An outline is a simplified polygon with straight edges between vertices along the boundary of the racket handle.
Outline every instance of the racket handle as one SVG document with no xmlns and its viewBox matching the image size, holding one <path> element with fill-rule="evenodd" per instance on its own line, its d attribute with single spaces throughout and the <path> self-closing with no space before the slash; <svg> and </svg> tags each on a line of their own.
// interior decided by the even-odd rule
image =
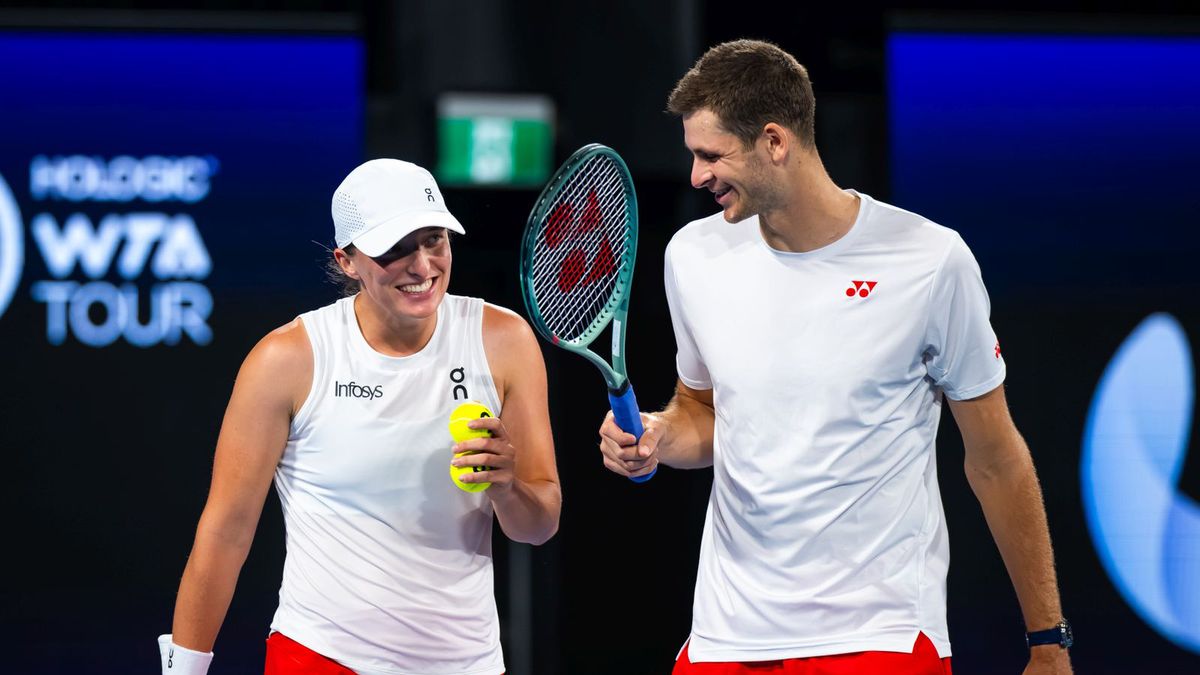
<svg viewBox="0 0 1200 675">
<path fill-rule="evenodd" d="M 640 440 L 644 430 L 640 417 L 640 412 L 631 382 L 627 380 L 621 390 L 616 391 L 610 390 L 609 394 L 610 406 L 613 412 L 615 422 L 621 429 L 633 435 Z M 636 483 L 643 483 L 651 479 L 656 472 L 656 468 L 648 474 L 629 478 Z"/>
</svg>

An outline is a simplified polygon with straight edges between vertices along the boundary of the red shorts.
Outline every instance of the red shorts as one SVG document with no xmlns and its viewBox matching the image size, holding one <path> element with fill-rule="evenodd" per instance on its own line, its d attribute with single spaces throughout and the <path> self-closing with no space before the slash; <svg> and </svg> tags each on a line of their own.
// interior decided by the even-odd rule
<svg viewBox="0 0 1200 675">
<path fill-rule="evenodd" d="M 278 632 L 274 632 L 268 637 L 264 675 L 294 675 L 298 674 L 313 675 L 356 675 L 353 671 L 324 656 L 319 654 Z"/>
<path fill-rule="evenodd" d="M 353 671 L 289 638 L 281 633 L 275 632 L 268 637 L 264 675 L 356 675 Z"/>
<path fill-rule="evenodd" d="M 939 658 L 934 645 L 924 634 L 920 632 L 911 653 L 870 651 L 815 657 L 753 662 L 732 662 L 692 663 L 689 658 L 686 643 L 673 668 L 673 675 L 873 675 L 883 673 L 890 675 L 952 675 L 950 657 Z"/>
</svg>

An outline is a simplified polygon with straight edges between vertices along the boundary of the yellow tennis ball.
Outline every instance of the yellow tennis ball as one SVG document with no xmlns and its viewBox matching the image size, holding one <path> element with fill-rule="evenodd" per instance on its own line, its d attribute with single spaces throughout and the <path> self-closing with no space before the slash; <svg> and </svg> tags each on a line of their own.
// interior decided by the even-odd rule
<svg viewBox="0 0 1200 675">
<path fill-rule="evenodd" d="M 450 465 L 450 475 L 455 485 L 462 490 L 469 492 L 479 492 L 485 490 L 492 485 L 490 482 L 475 483 L 463 483 L 460 478 L 463 474 L 468 473 L 488 470 L 488 467 L 466 466 L 458 466 Z M 455 458 L 476 453 L 473 452 L 464 452 L 455 454 Z"/>
<path fill-rule="evenodd" d="M 450 415 L 448 428 L 451 436 L 455 442 L 461 442 L 472 439 L 490 437 L 490 432 L 485 429 L 471 429 L 466 424 L 473 420 L 493 416 L 490 410 L 482 404 L 474 401 L 467 401 L 456 407 Z"/>
<path fill-rule="evenodd" d="M 487 407 L 478 402 L 468 401 L 456 407 L 450 416 L 448 427 L 451 436 L 456 443 L 476 438 L 482 438 L 491 437 L 491 432 L 485 429 L 472 429 L 466 425 L 471 420 L 493 416 Z M 488 467 L 459 466 L 450 465 L 450 475 L 454 484 L 461 489 L 468 492 L 480 492 L 490 487 L 491 482 L 479 483 L 463 483 L 459 477 L 468 472 L 487 471 Z M 474 450 L 455 454 L 455 458 L 475 453 Z"/>
</svg>

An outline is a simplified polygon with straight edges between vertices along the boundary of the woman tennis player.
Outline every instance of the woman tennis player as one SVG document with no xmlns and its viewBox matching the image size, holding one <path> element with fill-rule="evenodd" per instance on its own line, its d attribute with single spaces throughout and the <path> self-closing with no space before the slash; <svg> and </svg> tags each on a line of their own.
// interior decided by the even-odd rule
<svg viewBox="0 0 1200 675">
<path fill-rule="evenodd" d="M 333 194 L 334 260 L 354 293 L 330 305 L 304 314 L 267 335 L 251 350 L 238 375 L 218 440 L 211 488 L 177 596 L 172 634 L 159 637 L 164 674 L 205 674 L 272 479 L 281 502 L 286 528 L 286 555 L 278 608 L 269 630 L 265 673 L 390 675 L 412 673 L 495 675 L 504 672 L 492 578 L 491 531 L 494 512 L 509 539 L 540 545 L 557 530 L 561 500 L 548 415 L 545 366 L 532 331 L 518 315 L 477 299 L 447 294 L 452 258 L 448 231 L 463 233 L 428 170 L 399 160 L 377 159 L 355 168 Z M 493 435 L 454 445 L 446 426 L 450 412 L 467 398 L 481 402 L 497 415 L 470 424 Z M 463 482 L 492 484 L 479 493 L 458 489 L 448 476 L 451 462 L 488 469 L 463 475 Z M 479 453 L 455 458 L 464 449 Z"/>
</svg>

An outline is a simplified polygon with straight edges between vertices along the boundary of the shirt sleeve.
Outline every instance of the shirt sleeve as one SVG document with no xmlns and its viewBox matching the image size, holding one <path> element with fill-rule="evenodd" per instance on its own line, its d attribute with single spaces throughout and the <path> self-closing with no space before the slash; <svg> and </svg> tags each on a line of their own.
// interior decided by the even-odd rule
<svg viewBox="0 0 1200 675">
<path fill-rule="evenodd" d="M 995 333 L 990 323 L 990 302 L 977 261 L 961 238 L 956 234 L 933 281 L 926 335 L 926 362 L 928 374 L 949 398 L 956 400 L 970 399 L 992 391 L 1004 381 L 1006 368 Z"/>
<path fill-rule="evenodd" d="M 676 363 L 679 378 L 688 387 L 697 390 L 708 390 L 713 388 L 710 375 L 693 335 L 692 330 L 684 311 L 685 304 L 680 294 L 674 268 L 672 247 L 668 246 L 665 254 L 664 273 L 664 285 L 677 347 Z"/>
</svg>

